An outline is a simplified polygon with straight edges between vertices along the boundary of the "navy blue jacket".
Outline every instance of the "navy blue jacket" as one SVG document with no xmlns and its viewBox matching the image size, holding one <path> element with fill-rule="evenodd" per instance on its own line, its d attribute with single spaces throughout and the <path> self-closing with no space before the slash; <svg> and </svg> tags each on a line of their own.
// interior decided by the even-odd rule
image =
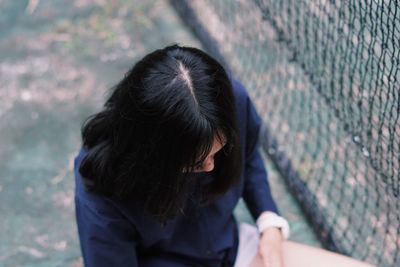
<svg viewBox="0 0 400 267">
<path fill-rule="evenodd" d="M 232 81 L 236 101 L 237 117 L 239 123 L 241 148 L 244 158 L 240 183 L 210 205 L 192 208 L 189 214 L 181 215 L 164 225 L 147 216 L 133 203 L 126 203 L 85 191 L 79 172 L 79 166 L 86 152 L 83 147 L 75 159 L 74 169 L 76 180 L 76 192 L 75 196 L 77 225 L 84 262 L 86 267 L 151 267 L 215 266 L 233 266 L 237 251 L 238 243 L 238 231 L 233 211 L 239 199 L 243 198 L 255 220 L 263 211 L 272 211 L 278 213 L 277 208 L 272 198 L 267 180 L 267 174 L 259 150 L 258 137 L 261 121 L 244 87 L 239 81 Z"/>
</svg>

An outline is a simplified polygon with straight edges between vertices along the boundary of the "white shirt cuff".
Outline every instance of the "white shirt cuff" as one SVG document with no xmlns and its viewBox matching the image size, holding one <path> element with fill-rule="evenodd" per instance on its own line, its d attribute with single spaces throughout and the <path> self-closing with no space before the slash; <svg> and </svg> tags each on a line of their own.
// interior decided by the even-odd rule
<svg viewBox="0 0 400 267">
<path fill-rule="evenodd" d="M 285 240 L 289 238 L 290 234 L 290 230 L 288 221 L 282 217 L 275 213 L 270 211 L 266 211 L 266 212 L 261 213 L 256 222 L 256 223 L 259 233 L 261 233 L 268 228 L 273 227 L 280 228 L 280 229 Z"/>
</svg>

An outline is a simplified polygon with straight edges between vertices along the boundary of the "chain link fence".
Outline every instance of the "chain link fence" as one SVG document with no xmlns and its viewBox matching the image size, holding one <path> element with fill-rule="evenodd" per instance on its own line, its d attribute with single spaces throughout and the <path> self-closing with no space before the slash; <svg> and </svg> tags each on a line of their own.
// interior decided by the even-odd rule
<svg viewBox="0 0 400 267">
<path fill-rule="evenodd" d="M 263 0 L 212 1 L 208 0 L 170 0 L 172 4 L 185 22 L 193 31 L 209 52 L 217 58 L 246 85 L 264 120 L 262 139 L 263 147 L 282 175 L 298 200 L 315 231 L 326 248 L 381 266 L 400 266 L 400 152 L 400 127 L 399 123 L 400 105 L 400 6 L 397 0 L 335 1 L 320 0 L 310 1 L 286 0 L 277 1 Z"/>
</svg>

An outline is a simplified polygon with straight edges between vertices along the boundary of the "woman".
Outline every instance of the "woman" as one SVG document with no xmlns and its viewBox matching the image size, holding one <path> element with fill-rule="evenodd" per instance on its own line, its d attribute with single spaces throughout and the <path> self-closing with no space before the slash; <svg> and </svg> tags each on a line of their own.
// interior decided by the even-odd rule
<svg viewBox="0 0 400 267">
<path fill-rule="evenodd" d="M 257 141 L 261 122 L 243 86 L 227 74 L 218 62 L 199 49 L 172 45 L 148 54 L 135 65 L 117 85 L 101 111 L 88 119 L 82 127 L 83 146 L 75 160 L 76 192 L 76 212 L 79 235 L 85 266 L 162 266 L 229 266 L 248 265 L 257 252 L 265 266 L 282 266 L 282 241 L 288 234 L 287 222 L 279 215 L 271 195 Z M 232 212 L 242 196 L 257 223 L 260 236 L 256 251 L 251 251 L 252 256 L 242 254 L 246 241 L 241 239 L 239 255 L 239 231 Z"/>
</svg>

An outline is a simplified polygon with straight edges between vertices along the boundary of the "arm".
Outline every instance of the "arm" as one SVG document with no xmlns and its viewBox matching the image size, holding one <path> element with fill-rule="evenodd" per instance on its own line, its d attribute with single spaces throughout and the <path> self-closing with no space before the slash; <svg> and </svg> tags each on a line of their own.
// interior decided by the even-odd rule
<svg viewBox="0 0 400 267">
<path fill-rule="evenodd" d="M 254 219 L 257 220 L 257 225 L 261 234 L 258 251 L 263 263 L 263 267 L 279 267 L 283 266 L 282 259 L 282 242 L 284 237 L 274 221 L 273 217 L 285 220 L 277 215 L 279 213 L 275 202 L 272 196 L 267 178 L 267 174 L 261 154 L 259 150 L 259 133 L 262 122 L 250 98 L 248 96 L 247 101 L 246 149 L 245 154 L 245 180 L 243 197 Z M 286 239 L 288 234 L 284 233 Z"/>
<path fill-rule="evenodd" d="M 136 249 L 136 245 L 133 226 L 127 221 L 116 211 L 110 207 L 105 206 L 100 209 L 95 208 L 76 197 L 75 201 L 76 207 L 76 215 L 79 235 L 81 248 L 85 267 L 91 267 L 116 266 L 121 267 L 137 267 Z"/>
<path fill-rule="evenodd" d="M 258 139 L 262 121 L 257 113 L 253 104 L 249 97 L 247 97 L 246 134 L 245 166 L 245 180 L 243 198 L 255 221 L 260 216 L 262 212 L 269 211 L 279 214 L 279 212 L 271 194 L 269 184 L 267 178 L 267 174 L 261 154 L 259 150 L 259 144 Z"/>
</svg>

